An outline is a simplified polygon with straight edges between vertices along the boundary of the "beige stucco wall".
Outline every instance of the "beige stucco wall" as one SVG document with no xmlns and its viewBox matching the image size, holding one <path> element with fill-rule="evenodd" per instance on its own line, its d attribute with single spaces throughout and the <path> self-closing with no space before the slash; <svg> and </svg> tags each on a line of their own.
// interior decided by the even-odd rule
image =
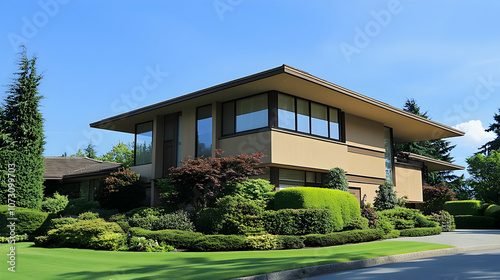
<svg viewBox="0 0 500 280">
<path fill-rule="evenodd" d="M 271 163 L 271 131 L 265 131 L 263 132 L 253 133 L 239 136 L 222 139 L 218 140 L 218 148 L 224 152 L 224 156 L 230 156 L 244 153 L 247 154 L 251 154 L 259 151 L 264 153 L 264 158 L 262 158 L 263 163 Z"/>
<path fill-rule="evenodd" d="M 348 160 L 347 155 L 347 146 L 343 144 L 311 138 L 305 137 L 301 135 L 296 135 L 278 131 L 272 131 L 271 140 L 272 163 L 285 165 L 305 167 L 307 168 L 328 170 L 334 167 L 340 167 L 346 169 Z"/>
<path fill-rule="evenodd" d="M 384 158 L 367 155 L 363 154 L 353 153 L 349 152 L 348 155 L 348 164 L 345 170 L 348 174 L 378 178 L 386 178 L 385 167 L 385 160 Z"/>
<path fill-rule="evenodd" d="M 409 201 L 414 202 L 423 202 L 422 183 L 422 177 L 420 168 L 411 166 L 403 165 L 395 164 L 395 188 L 398 197 L 407 196 Z"/>
<path fill-rule="evenodd" d="M 360 188 L 361 190 L 361 195 L 362 205 L 366 204 L 367 203 L 371 203 L 373 207 L 373 201 L 376 195 L 376 190 L 378 190 L 378 185 L 374 184 L 364 183 L 357 183 L 350 182 L 348 187 Z"/>
<path fill-rule="evenodd" d="M 190 108 L 182 110 L 182 114 L 181 143 L 181 159 L 183 160 L 188 156 L 194 159 L 196 148 L 196 108 Z"/>
<path fill-rule="evenodd" d="M 144 181 L 150 181 L 148 180 L 152 179 L 153 173 L 153 164 L 143 164 L 145 165 L 134 166 L 130 167 L 131 170 L 141 175 L 141 180 Z"/>
<path fill-rule="evenodd" d="M 384 151 L 384 125 L 380 123 L 374 121 L 349 114 L 345 114 L 345 124 L 346 140 L 346 144 L 357 147 L 379 151 Z"/>
</svg>

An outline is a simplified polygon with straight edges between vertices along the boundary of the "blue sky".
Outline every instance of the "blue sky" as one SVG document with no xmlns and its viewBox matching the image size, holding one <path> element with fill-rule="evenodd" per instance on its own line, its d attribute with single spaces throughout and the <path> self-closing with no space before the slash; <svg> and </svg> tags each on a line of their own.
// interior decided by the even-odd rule
<svg viewBox="0 0 500 280">
<path fill-rule="evenodd" d="M 16 69 L 17 47 L 21 42 L 27 46 L 29 55 L 35 54 L 39 57 L 38 68 L 45 76 L 39 91 L 46 97 L 42 101 L 46 138 L 45 155 L 52 156 L 75 153 L 78 148 L 85 148 L 91 138 L 99 154 L 105 153 L 120 141 L 132 142 L 132 135 L 90 129 L 89 123 L 117 114 L 281 65 L 287 64 L 339 85 L 400 108 L 407 98 L 414 98 L 433 120 L 467 131 L 467 136 L 451 141 L 459 146 L 452 152 L 457 164 L 465 165 L 465 159 L 493 136 L 483 131 L 492 121 L 500 106 L 500 37 L 497 24 L 500 1 L 269 1 L 251 0 L 169 1 L 135 1 L 57 0 L 23 1 L 5 0 L 0 2 L 0 50 L 1 56 L 0 85 L 8 85 Z M 5 86 L 0 92 L 0 98 L 5 97 Z"/>
</svg>

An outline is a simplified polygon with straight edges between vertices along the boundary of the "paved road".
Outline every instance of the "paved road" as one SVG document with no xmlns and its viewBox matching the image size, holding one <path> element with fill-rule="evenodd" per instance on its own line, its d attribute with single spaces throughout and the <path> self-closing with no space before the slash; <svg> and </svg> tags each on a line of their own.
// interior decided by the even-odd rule
<svg viewBox="0 0 500 280">
<path fill-rule="evenodd" d="M 407 262 L 395 263 L 367 268 L 329 274 L 307 278 L 309 280 L 327 280 L 334 279 L 351 280 L 378 279 L 383 280 L 398 279 L 410 280 L 423 279 L 427 280 L 440 279 L 500 279 L 500 248 L 493 250 L 487 250 L 470 252 L 462 254 L 421 259 Z"/>
<path fill-rule="evenodd" d="M 394 239 L 391 241 L 414 241 L 445 244 L 455 246 L 466 252 L 461 254 L 420 259 L 416 260 L 389 264 L 354 270 L 334 273 L 312 277 L 304 279 L 315 280 L 340 279 L 354 279 L 358 280 L 367 279 L 402 279 L 406 280 L 421 279 L 429 280 L 434 279 L 500 279 L 500 230 L 457 230 L 453 232 L 446 232 L 436 236 L 414 237 L 409 237 Z"/>
</svg>

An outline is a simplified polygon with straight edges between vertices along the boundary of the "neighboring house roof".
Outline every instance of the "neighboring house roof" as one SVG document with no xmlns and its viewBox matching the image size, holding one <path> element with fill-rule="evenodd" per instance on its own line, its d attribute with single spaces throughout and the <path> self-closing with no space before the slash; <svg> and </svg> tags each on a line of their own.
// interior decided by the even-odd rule
<svg viewBox="0 0 500 280">
<path fill-rule="evenodd" d="M 204 105 L 214 100 L 222 102 L 262 92 L 275 90 L 298 96 L 303 96 L 307 94 L 314 96 L 315 101 L 339 108 L 344 112 L 382 123 L 386 126 L 393 128 L 393 136 L 395 143 L 402 143 L 438 139 L 450 137 L 462 136 L 466 133 L 459 130 L 405 111 L 339 86 L 300 70 L 286 65 L 278 67 L 211 87 L 141 108 L 107 118 L 90 124 L 91 127 L 130 133 L 134 133 L 135 124 L 151 120 L 151 116 L 177 112 L 180 104 L 195 107 Z"/>
<path fill-rule="evenodd" d="M 445 161 L 435 159 L 420 155 L 412 153 L 406 152 L 400 152 L 398 155 L 398 162 L 412 161 L 421 163 L 426 167 L 429 172 L 435 171 L 456 170 L 464 170 L 465 167 L 458 165 L 453 164 Z"/>
<path fill-rule="evenodd" d="M 105 175 L 118 170 L 122 165 L 118 163 L 97 160 L 86 157 L 45 157 L 45 172 L 43 176 L 45 180 L 61 180 L 69 178 L 84 177 L 100 175 Z"/>
</svg>

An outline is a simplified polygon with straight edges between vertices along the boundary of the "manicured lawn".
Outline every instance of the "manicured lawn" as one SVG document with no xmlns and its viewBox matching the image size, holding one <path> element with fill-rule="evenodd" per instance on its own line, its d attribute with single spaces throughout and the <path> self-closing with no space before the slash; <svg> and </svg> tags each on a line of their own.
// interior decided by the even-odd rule
<svg viewBox="0 0 500 280">
<path fill-rule="evenodd" d="M 51 249 L 31 247 L 32 243 L 16 243 L 16 272 L 12 273 L 6 269 L 10 266 L 6 263 L 8 251 L 8 244 L 0 244 L 1 263 L 0 272 L 0 279 L 205 279 L 224 279 L 317 265 L 334 263 L 435 249 L 449 248 L 452 246 L 417 242 L 403 242 L 390 241 L 386 242 L 376 242 L 310 249 L 293 250 L 231 252 L 212 252 L 208 253 L 188 252 L 165 253 L 121 252 L 98 251 L 82 249 L 69 249 L 63 248 Z"/>
</svg>

